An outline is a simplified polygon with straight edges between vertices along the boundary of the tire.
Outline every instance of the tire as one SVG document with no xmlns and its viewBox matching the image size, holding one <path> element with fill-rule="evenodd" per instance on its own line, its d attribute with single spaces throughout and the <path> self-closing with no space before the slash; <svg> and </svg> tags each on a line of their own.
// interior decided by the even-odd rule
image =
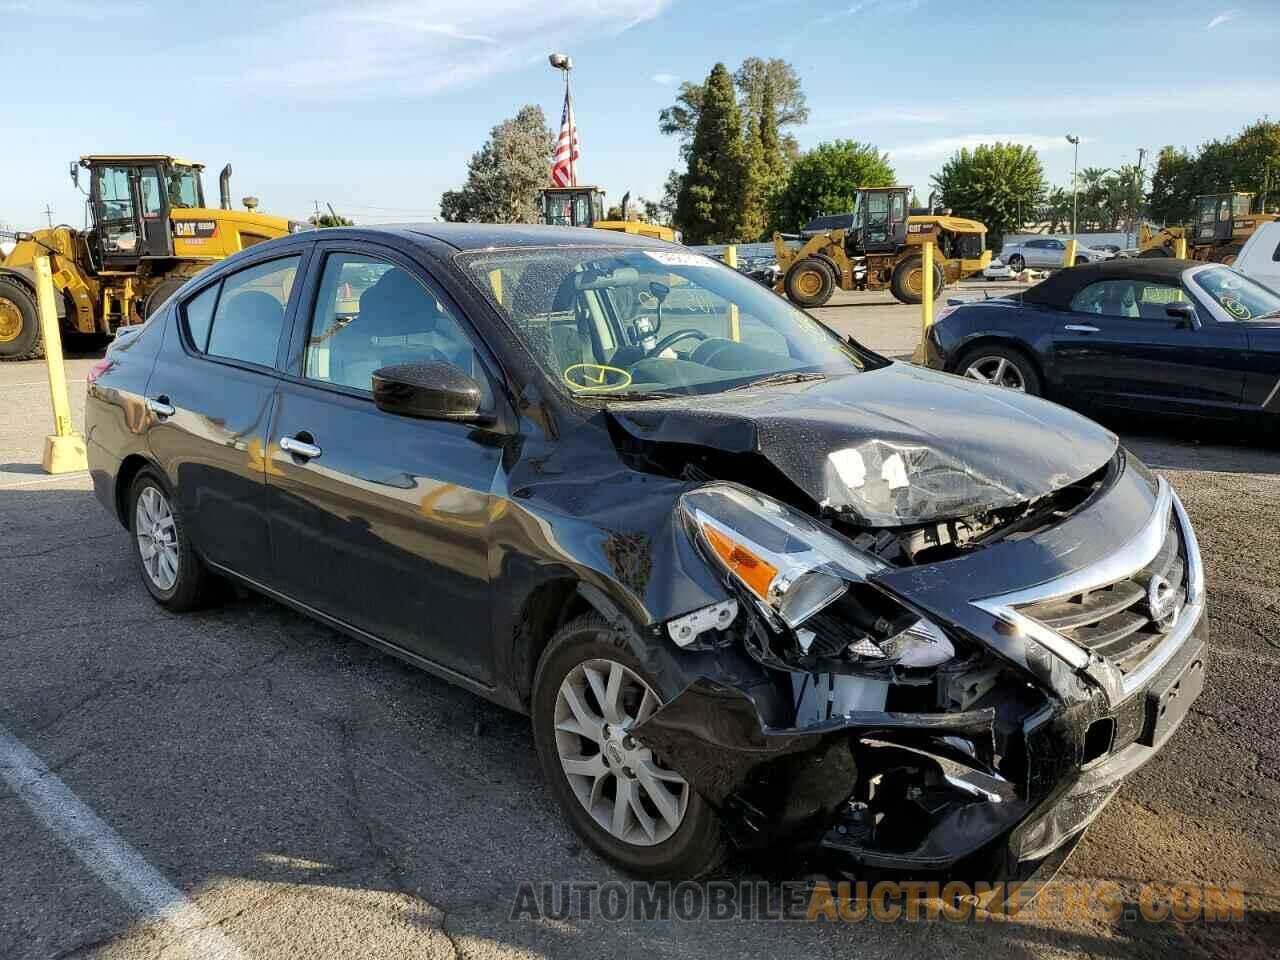
<svg viewBox="0 0 1280 960">
<path fill-rule="evenodd" d="M 835 286 L 835 274 L 825 261 L 814 257 L 806 257 L 793 264 L 787 272 L 784 282 L 784 288 L 789 299 L 796 304 L 807 308 L 820 307 L 829 301 Z"/>
<path fill-rule="evenodd" d="M 39 322 L 35 297 L 25 285 L 11 277 L 0 276 L 0 361 L 37 359 L 44 356 L 44 347 Z"/>
<path fill-rule="evenodd" d="M 1229 266 L 1234 264 L 1242 248 L 1242 244 L 1234 243 L 1223 246 L 1215 250 L 1211 257 L 1211 260 Z"/>
<path fill-rule="evenodd" d="M 1089 263 L 1089 258 L 1085 256 L 1077 256 L 1074 261 L 1074 265 L 1078 266 L 1083 265 Z"/>
<path fill-rule="evenodd" d="M 995 385 L 1018 390 L 1034 396 L 1042 396 L 1043 386 L 1039 373 L 1030 357 L 1019 349 L 998 344 L 978 345 L 965 352 L 952 370 L 958 375 L 988 383 L 994 383 L 995 375 L 999 376 L 1001 381 Z"/>
<path fill-rule="evenodd" d="M 171 611 L 182 612 L 198 609 L 208 605 L 215 596 L 215 579 L 194 551 L 169 485 L 154 469 L 144 467 L 135 478 L 130 489 L 127 518 L 134 552 L 143 582 L 157 603 Z M 171 556 L 171 562 L 159 568 L 144 556 L 144 540 L 154 546 L 161 535 L 168 549 L 157 550 L 153 557 L 163 553 Z M 155 518 L 148 531 L 139 530 L 149 517 Z M 173 521 L 166 530 L 164 522 L 166 515 Z M 162 574 L 171 571 L 171 577 Z"/>
<path fill-rule="evenodd" d="M 896 299 L 905 304 L 918 304 L 922 301 L 923 287 L 923 257 L 919 255 L 911 255 L 900 261 L 894 268 L 890 283 L 891 291 Z M 941 296 L 945 282 L 945 276 L 941 267 L 935 262 L 933 266 L 933 292 L 935 301 Z"/>
<path fill-rule="evenodd" d="M 1019 254 L 1014 254 L 1008 259 L 1007 264 L 1015 273 L 1021 272 L 1026 266 L 1025 258 Z"/>
<path fill-rule="evenodd" d="M 173 277 L 161 281 L 148 295 L 144 303 L 143 314 L 143 319 L 149 319 L 156 309 L 172 296 L 186 281 L 186 277 Z"/>
<path fill-rule="evenodd" d="M 690 879 L 712 872 L 726 856 L 727 846 L 718 815 L 697 792 L 640 746 L 618 731 L 626 728 L 603 721 L 608 712 L 595 695 L 587 671 L 594 670 L 601 689 L 612 689 L 605 679 L 621 668 L 619 688 L 631 696 L 621 716 L 647 715 L 655 708 L 643 689 L 656 698 L 656 685 L 630 650 L 626 639 L 597 613 L 589 613 L 568 623 L 556 633 L 541 657 L 535 677 L 530 711 L 535 745 L 548 787 L 577 833 L 594 850 L 633 875 L 652 878 Z M 648 791 L 637 802 L 652 822 L 651 834 L 630 804 L 622 804 L 624 832 L 617 836 L 612 827 L 618 808 L 618 787 L 626 780 L 632 789 L 643 789 L 646 782 L 663 791 L 668 810 L 682 810 L 675 825 L 662 816 Z M 568 699 L 561 699 L 562 685 L 577 691 L 577 706 L 599 721 L 590 728 L 614 731 L 602 741 L 565 728 L 570 724 L 581 727 Z M 572 782 L 561 757 L 593 765 Z M 665 775 L 656 782 L 651 772 L 643 777 L 629 776 L 632 763 Z M 607 828 L 586 807 L 593 800 L 597 814 L 612 820 Z"/>
</svg>

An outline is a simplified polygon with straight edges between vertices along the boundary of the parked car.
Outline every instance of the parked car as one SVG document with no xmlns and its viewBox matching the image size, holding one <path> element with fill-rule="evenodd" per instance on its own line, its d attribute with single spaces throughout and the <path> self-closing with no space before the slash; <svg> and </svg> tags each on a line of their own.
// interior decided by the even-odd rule
<svg viewBox="0 0 1280 960">
<path fill-rule="evenodd" d="M 1166 746 L 1204 683 L 1206 625 L 1202 571 L 1194 533 L 1174 492 L 1100 426 L 1055 404 L 885 359 L 841 338 L 736 270 L 663 242 L 589 229 L 430 223 L 393 229 L 332 228 L 259 244 L 193 277 L 139 331 L 120 338 L 88 376 L 85 437 L 96 496 L 128 531 L 144 586 L 159 605 L 180 612 L 216 600 L 215 582 L 228 579 L 532 718 L 534 744 L 551 793 L 588 845 L 637 875 L 693 876 L 713 868 L 728 849 L 799 845 L 851 863 L 934 872 L 967 864 L 1001 877 L 1054 869 L 1127 776 Z"/>
<path fill-rule="evenodd" d="M 1066 253 L 1066 240 L 1054 237 L 1040 237 L 1016 241 L 1006 241 L 1002 248 L 1000 259 L 1016 272 L 1028 267 L 1044 269 L 1054 269 L 1063 267 Z M 1074 261 L 1076 265 L 1103 261 L 1111 258 L 1113 254 L 1078 244 Z"/>
<path fill-rule="evenodd" d="M 1039 395 L 1074 407 L 1230 419 L 1253 417 L 1274 425 L 1280 412 L 1280 295 L 1224 265 L 1183 260 L 1138 257 L 1064 270 L 1015 296 L 947 306 L 940 311 L 925 343 L 926 363 L 937 369 Z"/>
<path fill-rule="evenodd" d="M 982 272 L 982 277 L 987 280 L 1011 280 L 1016 276 L 1015 272 L 1001 260 L 997 258 L 990 263 Z"/>
<path fill-rule="evenodd" d="M 1270 222 L 1261 224 L 1245 243 L 1234 263 L 1235 268 L 1251 278 L 1275 291 L 1280 291 L 1280 222 Z"/>
</svg>

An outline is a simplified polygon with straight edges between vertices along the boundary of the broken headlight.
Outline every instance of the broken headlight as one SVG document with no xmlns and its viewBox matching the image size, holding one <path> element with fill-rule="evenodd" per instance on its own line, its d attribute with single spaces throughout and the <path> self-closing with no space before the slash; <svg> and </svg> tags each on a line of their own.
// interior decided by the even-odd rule
<svg viewBox="0 0 1280 960">
<path fill-rule="evenodd" d="M 837 510 L 850 510 L 869 526 L 895 526 L 921 522 L 942 517 L 956 517 L 1014 505 L 1026 499 L 1025 495 L 994 480 L 976 475 L 963 464 L 927 445 L 869 440 L 860 445 L 829 452 L 825 466 L 825 506 Z"/>
<path fill-rule="evenodd" d="M 852 584 L 862 585 L 870 575 L 887 566 L 882 560 L 860 551 L 824 525 L 775 500 L 729 483 L 711 483 L 683 495 L 678 506 L 703 553 L 749 594 L 776 632 L 794 631 L 799 658 L 843 655 L 850 660 L 892 661 L 912 666 L 932 666 L 951 658 L 955 650 L 937 625 L 904 609 L 886 594 L 874 589 L 877 605 L 894 609 L 894 616 L 866 610 L 858 598 L 847 596 Z M 835 613 L 822 613 L 835 604 Z"/>
</svg>

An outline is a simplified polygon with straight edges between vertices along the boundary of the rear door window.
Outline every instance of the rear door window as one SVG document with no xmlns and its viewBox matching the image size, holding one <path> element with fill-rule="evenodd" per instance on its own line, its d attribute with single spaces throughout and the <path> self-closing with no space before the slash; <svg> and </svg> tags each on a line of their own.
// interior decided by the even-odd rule
<svg viewBox="0 0 1280 960">
<path fill-rule="evenodd" d="M 186 303 L 184 310 L 188 332 L 193 346 L 210 355 L 270 367 L 274 365 L 286 310 L 301 257 L 292 256 L 256 265 L 232 274 Z M 206 319 L 211 309 L 211 319 Z"/>
</svg>

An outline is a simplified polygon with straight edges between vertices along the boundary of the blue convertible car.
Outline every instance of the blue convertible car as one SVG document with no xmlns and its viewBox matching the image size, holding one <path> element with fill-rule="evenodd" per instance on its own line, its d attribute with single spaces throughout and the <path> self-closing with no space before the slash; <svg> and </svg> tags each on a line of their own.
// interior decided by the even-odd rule
<svg viewBox="0 0 1280 960">
<path fill-rule="evenodd" d="M 1168 259 L 1124 259 L 1066 269 L 1020 294 L 975 302 L 950 301 L 930 329 L 925 345 L 926 363 L 934 368 L 1045 397 L 1071 406 L 1228 419 L 1280 415 L 1280 294 L 1221 264 Z"/>
</svg>

